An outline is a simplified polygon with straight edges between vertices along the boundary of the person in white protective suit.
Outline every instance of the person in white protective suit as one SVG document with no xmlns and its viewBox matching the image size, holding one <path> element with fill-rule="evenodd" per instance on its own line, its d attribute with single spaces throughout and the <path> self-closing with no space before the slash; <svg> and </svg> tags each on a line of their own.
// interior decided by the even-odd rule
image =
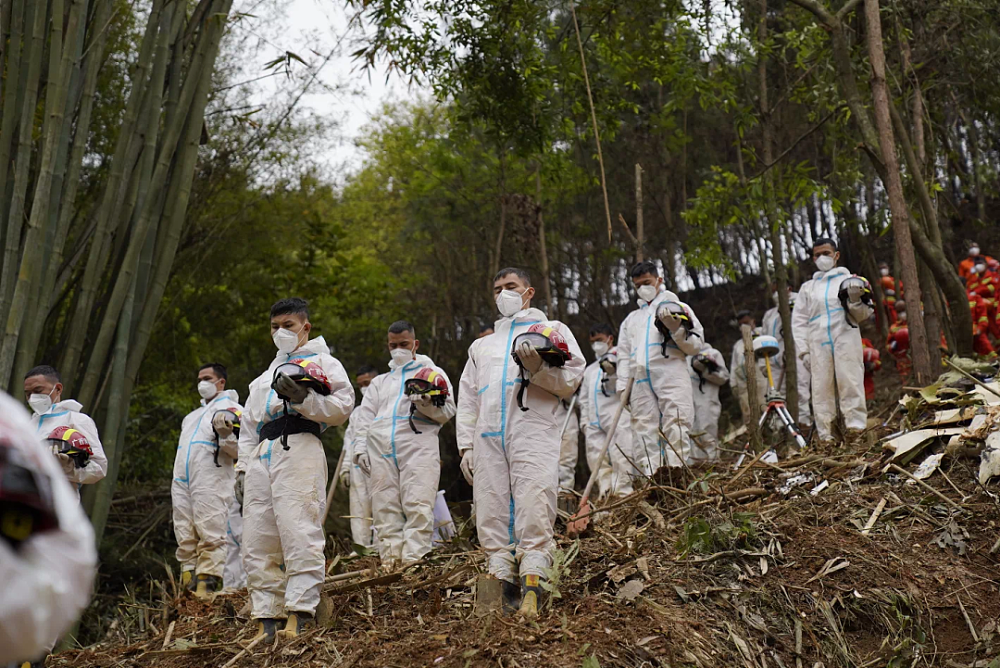
<svg viewBox="0 0 1000 668">
<path fill-rule="evenodd" d="M 0 391 L 0 664 L 35 661 L 37 666 L 44 666 L 44 656 L 84 610 L 90 600 L 97 562 L 93 531 L 71 486 L 57 461 L 39 436 L 26 411 L 10 396 Z M 33 520 L 24 521 L 25 509 L 37 513 Z M 8 482 L 18 482 L 16 486 L 8 487 Z"/>
<path fill-rule="evenodd" d="M 244 509 L 243 551 L 253 615 L 265 643 L 273 643 L 276 632 L 290 638 L 315 625 L 315 613 L 325 575 L 323 520 L 328 469 L 320 434 L 326 428 L 344 424 L 354 407 L 354 392 L 342 364 L 331 355 L 324 338 L 308 339 L 311 328 L 307 301 L 289 297 L 273 304 L 270 315 L 272 338 L 279 351 L 267 370 L 253 381 L 241 421 L 237 486 L 243 489 Z M 287 615 L 287 624 L 277 632 L 278 621 Z"/>
<path fill-rule="evenodd" d="M 621 415 L 614 439 L 605 456 L 598 463 L 621 399 L 616 392 L 617 374 L 617 349 L 614 344 L 614 331 L 609 325 L 601 323 L 591 326 L 589 333 L 592 350 L 597 360 L 586 367 L 580 391 L 580 403 L 588 466 L 591 472 L 598 466 L 600 471 L 596 482 L 599 496 L 628 494 L 632 492 L 633 463 L 632 438 L 630 424 L 631 416 L 626 408 Z"/>
<path fill-rule="evenodd" d="M 633 285 L 637 291 L 639 309 L 630 313 L 621 325 L 618 340 L 618 365 L 617 392 L 623 392 L 631 375 L 636 374 L 629 404 L 633 434 L 633 453 L 641 473 L 650 476 L 662 466 L 679 467 L 691 461 L 689 434 L 694 422 L 694 410 L 691 384 L 687 372 L 686 356 L 699 353 L 704 336 L 701 324 L 690 307 L 680 301 L 676 294 L 666 290 L 656 264 L 646 261 L 635 265 L 630 272 Z M 665 315 L 672 309 L 678 309 L 679 318 Z M 660 437 L 661 431 L 667 440 Z"/>
<path fill-rule="evenodd" d="M 369 477 L 353 461 L 353 446 L 356 422 L 352 415 L 344 434 L 343 446 L 345 450 L 340 472 L 341 484 L 349 490 L 349 502 L 350 524 L 353 543 L 369 549 L 374 546 L 372 500 L 369 485 Z M 363 399 L 373 379 L 379 375 L 377 369 L 370 365 L 364 365 L 357 372 L 355 378 Z"/>
<path fill-rule="evenodd" d="M 695 412 L 694 424 L 691 433 L 692 457 L 695 462 L 714 462 L 720 459 L 718 434 L 721 403 L 718 390 L 730 379 L 722 353 L 704 341 L 701 350 L 697 355 L 688 357 L 688 368 L 692 386 L 693 401 Z"/>
<path fill-rule="evenodd" d="M 389 372 L 374 378 L 352 420 L 356 425 L 352 449 L 354 463 L 368 476 L 380 558 L 388 569 L 419 560 L 432 550 L 434 526 L 434 508 L 440 477 L 441 464 L 438 435 L 441 427 L 455 415 L 454 392 L 447 375 L 428 356 L 417 353 L 420 345 L 410 322 L 399 320 L 390 325 L 387 336 L 390 355 Z M 417 384 L 427 392 L 418 393 Z"/>
<path fill-rule="evenodd" d="M 762 321 L 762 334 L 772 336 L 778 341 L 780 354 L 771 358 L 772 370 L 778 390 L 785 396 L 785 386 L 787 375 L 785 371 L 785 342 L 779 308 L 777 304 L 778 298 L 776 285 L 772 284 L 772 298 L 776 305 L 765 312 Z M 809 373 L 797 353 L 802 351 L 796 350 L 796 370 L 798 397 L 798 423 L 806 427 L 811 424 L 810 389 L 810 380 Z M 798 293 L 789 290 L 789 300 L 793 315 Z"/>
<path fill-rule="evenodd" d="M 751 415 L 750 408 L 745 349 L 741 335 L 733 345 L 730 366 L 732 387 L 739 401 L 744 422 L 748 422 Z M 768 381 L 764 359 L 757 359 L 756 364 L 756 371 L 755 375 L 759 407 L 761 411 L 766 410 L 767 402 Z M 744 324 L 751 328 L 753 337 L 761 336 L 762 331 L 749 311 L 744 310 L 737 312 L 736 317 L 740 334 Z"/>
<path fill-rule="evenodd" d="M 242 555 L 242 541 L 243 523 L 242 508 L 238 499 L 234 497 L 230 503 L 226 525 L 226 554 L 223 572 L 223 589 L 242 589 L 246 587 L 246 572 L 243 566 Z"/>
<path fill-rule="evenodd" d="M 176 558 L 181 567 L 181 584 L 195 589 L 196 597 L 207 599 L 221 588 L 227 555 L 227 523 L 234 498 L 235 463 L 238 452 L 238 445 L 235 429 L 242 411 L 236 390 L 225 390 L 227 379 L 226 367 L 211 362 L 200 367 L 197 373 L 197 391 L 201 397 L 200 406 L 184 418 L 175 456 L 171 492 L 174 531 L 177 542 Z"/>
<path fill-rule="evenodd" d="M 521 614 L 530 619 L 536 616 L 545 570 L 552 566 L 553 537 L 557 500 L 559 451 L 559 399 L 569 399 L 581 383 L 585 362 L 577 343 L 567 325 L 547 319 L 544 313 L 530 306 L 534 291 L 526 271 L 506 267 L 494 277 L 494 292 L 501 317 L 495 324 L 495 333 L 472 343 L 460 383 L 456 429 L 463 474 L 474 489 L 477 528 L 480 544 L 486 553 L 489 573 L 502 581 L 505 611 L 520 607 Z M 515 340 L 535 326 L 564 353 L 551 355 L 523 340 L 515 352 L 519 363 L 511 357 Z M 547 359 L 563 361 L 554 366 L 543 359 L 543 351 Z"/>
<path fill-rule="evenodd" d="M 833 439 L 833 426 L 838 412 L 837 397 L 849 438 L 866 427 L 867 412 L 865 399 L 863 349 L 859 324 L 871 317 L 874 308 L 863 300 L 866 281 L 862 279 L 850 281 L 848 291 L 841 300 L 841 286 L 853 275 L 845 268 L 836 266 L 840 255 L 834 241 L 826 237 L 815 240 L 812 252 L 818 271 L 800 287 L 793 316 L 792 328 L 798 356 L 810 372 L 813 416 L 820 440 L 829 442 Z"/>
<path fill-rule="evenodd" d="M 559 491 L 573 498 L 572 493 L 575 487 L 576 471 L 579 453 L 580 420 L 576 405 L 571 412 L 569 408 L 572 403 L 572 399 L 560 401 L 557 410 L 556 416 L 561 430 L 564 423 L 567 427 L 562 433 L 560 444 L 559 469 Z"/>
<path fill-rule="evenodd" d="M 26 400 L 33 412 L 31 419 L 36 435 L 44 440 L 60 427 L 67 427 L 78 431 L 84 435 L 92 450 L 85 466 L 81 467 L 66 454 L 56 454 L 62 470 L 78 497 L 80 488 L 83 484 L 95 484 L 104 478 L 107 472 L 108 462 L 99 437 L 97 426 L 91 418 L 81 411 L 82 405 L 73 399 L 62 400 L 63 387 L 59 372 L 51 366 L 42 365 L 28 371 L 24 380 L 24 392 Z"/>
</svg>

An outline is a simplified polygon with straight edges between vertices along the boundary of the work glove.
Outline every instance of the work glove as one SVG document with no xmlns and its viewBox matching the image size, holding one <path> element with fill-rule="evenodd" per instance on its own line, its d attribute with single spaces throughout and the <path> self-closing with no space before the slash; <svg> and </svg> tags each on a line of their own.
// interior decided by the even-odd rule
<svg viewBox="0 0 1000 668">
<path fill-rule="evenodd" d="M 859 303 L 861 298 L 862 292 L 862 286 L 855 282 L 848 286 L 848 299 L 850 303 L 854 304 Z"/>
<path fill-rule="evenodd" d="M 523 342 L 517 351 L 518 357 L 523 367 L 531 373 L 535 373 L 541 369 L 543 361 L 536 349 L 528 342 Z"/>
<path fill-rule="evenodd" d="M 706 371 L 706 366 L 704 362 L 704 358 L 701 356 L 696 356 L 692 362 L 692 367 L 696 370 L 703 373 Z"/>
<path fill-rule="evenodd" d="M 220 411 L 213 416 L 212 425 L 216 433 L 223 439 L 228 438 L 234 432 L 233 424 L 234 414 L 228 411 Z"/>
<path fill-rule="evenodd" d="M 804 352 L 799 355 L 799 357 L 802 362 L 803 366 L 807 372 L 811 372 L 810 356 L 808 352 Z"/>
<path fill-rule="evenodd" d="M 67 455 L 63 453 L 57 453 L 56 456 L 64 473 L 68 476 L 72 475 L 76 469 L 75 462 Z"/>
<path fill-rule="evenodd" d="M 241 471 L 237 473 L 237 474 L 234 486 L 234 490 L 235 498 L 239 506 L 241 514 L 243 509 L 244 498 L 245 472 Z"/>
<path fill-rule="evenodd" d="M 349 470 L 346 470 L 340 473 L 340 479 L 341 485 L 345 488 L 350 488 L 350 479 Z"/>
<path fill-rule="evenodd" d="M 668 314 L 664 314 L 660 319 L 661 321 L 671 334 L 676 333 L 680 328 L 682 324 L 681 320 Z"/>
<path fill-rule="evenodd" d="M 421 394 L 411 396 L 411 402 L 415 405 L 417 409 L 423 411 L 430 408 L 433 402 L 431 395 Z"/>
<path fill-rule="evenodd" d="M 283 373 L 279 373 L 275 383 L 275 388 L 278 393 L 288 398 L 291 403 L 295 404 L 299 404 L 303 402 L 307 396 L 308 390 Z"/>
<path fill-rule="evenodd" d="M 371 466 L 369 454 L 366 449 L 362 449 L 355 452 L 352 458 L 354 465 L 358 466 L 366 476 L 371 477 Z"/>
<path fill-rule="evenodd" d="M 473 454 L 473 450 L 469 448 L 463 455 L 460 466 L 462 473 L 469 485 L 473 485 L 474 471 Z"/>
</svg>

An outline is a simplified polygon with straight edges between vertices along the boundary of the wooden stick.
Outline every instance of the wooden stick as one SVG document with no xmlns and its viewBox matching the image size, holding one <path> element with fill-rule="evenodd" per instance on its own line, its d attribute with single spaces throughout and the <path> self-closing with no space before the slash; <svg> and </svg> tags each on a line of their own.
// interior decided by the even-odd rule
<svg viewBox="0 0 1000 668">
<path fill-rule="evenodd" d="M 875 524 L 878 518 L 881 514 L 886 504 L 887 500 L 884 496 L 877 505 L 866 524 L 862 530 L 861 534 L 867 537 Z"/>
<path fill-rule="evenodd" d="M 890 468 L 904 475 L 923 487 L 959 511 L 963 511 L 963 507 L 956 503 L 923 481 L 917 478 L 904 469 L 895 464 L 890 464 Z"/>
<path fill-rule="evenodd" d="M 612 241 L 612 225 L 603 158 L 599 132 L 596 115 L 581 36 L 576 14 L 575 1 L 570 3 L 571 12 L 580 54 L 586 90 L 591 114 L 592 124 L 595 135 L 602 187 L 607 224 L 608 242 Z"/>
<path fill-rule="evenodd" d="M 166 650 L 170 642 L 175 627 L 176 621 L 171 621 L 167 629 L 163 643 L 162 649 Z"/>
<path fill-rule="evenodd" d="M 345 455 L 347 445 L 345 442 L 342 447 L 334 473 L 333 480 L 331 484 L 326 498 L 324 512 L 320 525 L 324 527 L 332 502 L 333 498 L 337 490 L 340 477 L 340 471 Z"/>
<path fill-rule="evenodd" d="M 982 381 L 976 378 L 956 365 L 947 358 L 943 358 L 944 362 L 953 369 L 957 371 L 968 379 L 973 381 L 976 384 L 998 397 L 1000 397 L 1000 392 L 990 387 Z"/>
<path fill-rule="evenodd" d="M 975 643 L 978 643 L 980 639 L 972 623 L 960 596 L 956 596 L 962 614 L 972 636 Z"/>
<path fill-rule="evenodd" d="M 245 655 L 265 638 L 267 634 L 262 634 L 255 639 L 245 648 L 241 652 L 234 656 L 231 660 L 224 664 L 222 668 L 229 668 Z"/>
<path fill-rule="evenodd" d="M 726 489 L 731 488 L 733 484 L 749 471 L 769 450 L 762 449 L 749 464 L 748 464 L 733 477 L 725 486 Z"/>
<path fill-rule="evenodd" d="M 363 569 L 357 571 L 349 572 L 326 577 L 325 580 L 326 583 L 348 580 L 356 577 L 373 575 L 373 569 Z"/>
</svg>

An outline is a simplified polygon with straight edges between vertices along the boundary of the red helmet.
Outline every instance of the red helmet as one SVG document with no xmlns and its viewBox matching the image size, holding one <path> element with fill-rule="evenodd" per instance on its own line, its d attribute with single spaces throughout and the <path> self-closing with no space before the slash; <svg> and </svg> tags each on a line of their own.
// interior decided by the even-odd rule
<svg viewBox="0 0 1000 668">
<path fill-rule="evenodd" d="M 92 447 L 85 435 L 72 427 L 62 426 L 55 429 L 47 436 L 47 441 L 52 447 L 54 453 L 67 455 L 75 461 L 77 468 L 84 468 L 93 452 Z"/>
<path fill-rule="evenodd" d="M 0 538 L 5 539 L 15 548 L 33 534 L 58 529 L 58 520 L 49 477 L 40 471 L 6 438 L 0 438 Z"/>
<path fill-rule="evenodd" d="M 430 396 L 435 400 L 440 399 L 442 406 L 445 398 L 448 396 L 448 385 L 443 374 L 429 367 L 424 367 L 417 372 L 415 376 L 405 381 L 405 393 L 407 396 L 416 395 L 426 395 Z"/>
<path fill-rule="evenodd" d="M 908 327 L 899 327 L 890 337 L 890 349 L 894 352 L 902 353 L 909 349 L 909 338 Z"/>
<path fill-rule="evenodd" d="M 293 358 L 275 369 L 272 384 L 274 390 L 274 382 L 280 374 L 284 374 L 293 380 L 323 396 L 328 396 L 333 391 L 330 382 L 324 370 L 318 363 L 299 358 Z"/>
<path fill-rule="evenodd" d="M 523 343 L 528 342 L 538 351 L 543 360 L 551 366 L 562 367 L 571 357 L 568 344 L 559 331 L 552 327 L 542 323 L 538 323 L 529 327 L 526 332 L 516 337 L 513 344 L 512 354 L 516 362 L 520 365 L 520 360 L 516 353 Z"/>
<path fill-rule="evenodd" d="M 235 407 L 230 407 L 225 409 L 219 410 L 214 413 L 213 417 L 221 413 L 233 413 L 233 433 L 238 439 L 240 432 L 240 422 L 242 411 Z"/>
<path fill-rule="evenodd" d="M 873 363 L 879 360 L 880 354 L 876 349 L 869 347 L 865 347 L 863 350 L 863 361 L 866 363 Z"/>
<path fill-rule="evenodd" d="M 883 290 L 895 290 L 895 281 L 893 277 L 889 276 L 884 276 L 880 278 L 881 286 Z"/>
</svg>

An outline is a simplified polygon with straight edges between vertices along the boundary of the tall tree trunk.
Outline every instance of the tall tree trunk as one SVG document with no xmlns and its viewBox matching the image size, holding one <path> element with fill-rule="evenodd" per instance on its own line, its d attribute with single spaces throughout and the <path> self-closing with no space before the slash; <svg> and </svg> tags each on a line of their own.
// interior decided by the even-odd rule
<svg viewBox="0 0 1000 668">
<path fill-rule="evenodd" d="M 902 279 L 906 288 L 907 300 L 918 312 L 921 301 L 921 292 L 913 244 L 911 239 L 909 213 L 904 198 L 902 181 L 897 159 L 888 92 L 885 77 L 885 61 L 882 37 L 879 0 L 864 0 L 868 47 L 872 76 L 871 82 L 874 111 L 882 160 L 885 167 L 887 179 L 885 183 L 892 215 L 894 237 L 901 264 Z M 924 320 L 918 316 L 909 321 L 910 347 L 917 384 L 930 383 L 933 371 Z"/>
<path fill-rule="evenodd" d="M 636 208 L 636 262 L 642 262 L 644 257 L 643 247 L 645 238 L 644 233 L 643 205 L 642 186 L 642 175 L 643 171 L 640 163 L 635 163 L 635 186 Z"/>
<path fill-rule="evenodd" d="M 542 202 L 540 174 L 536 168 L 536 187 L 538 234 L 539 252 L 546 307 L 546 312 L 551 318 L 553 313 L 553 302 L 547 250 L 547 243 L 544 219 L 542 211 Z"/>
</svg>

